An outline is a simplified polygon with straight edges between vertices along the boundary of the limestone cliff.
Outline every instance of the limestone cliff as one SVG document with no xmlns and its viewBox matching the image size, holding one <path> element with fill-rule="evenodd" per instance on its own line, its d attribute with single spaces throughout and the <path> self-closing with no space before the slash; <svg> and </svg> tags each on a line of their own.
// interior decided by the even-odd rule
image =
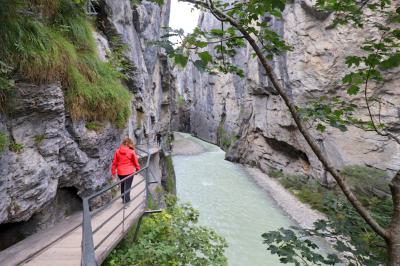
<svg viewBox="0 0 400 266">
<path fill-rule="evenodd" d="M 9 140 L 18 144 L 18 147 L 7 149 L 0 155 L 0 224 L 5 223 L 26 221 L 49 206 L 60 188 L 73 187 L 81 196 L 105 186 L 110 180 L 110 168 L 113 152 L 123 137 L 130 136 L 138 142 L 152 140 L 158 132 L 164 137 L 169 133 L 170 109 L 167 100 L 170 94 L 169 80 L 171 77 L 168 63 L 159 48 L 148 45 L 147 41 L 156 38 L 162 34 L 162 27 L 168 25 L 170 1 L 161 7 L 156 4 L 145 2 L 132 8 L 130 0 L 105 0 L 96 2 L 95 8 L 98 13 L 95 34 L 100 58 L 107 61 L 109 52 L 112 48 L 112 37 L 118 37 L 126 47 L 125 56 L 134 67 L 128 75 L 129 79 L 125 85 L 132 93 L 131 107 L 132 114 L 125 128 L 119 129 L 106 122 L 90 126 L 87 121 L 71 119 L 69 112 L 66 107 L 64 93 L 68 88 L 62 87 L 59 83 L 40 85 L 16 82 L 13 95 L 11 99 L 13 109 L 10 114 L 0 114 L 0 131 L 5 132 Z M 155 172 L 161 179 L 160 155 L 156 155 L 152 164 Z"/>
<path fill-rule="evenodd" d="M 272 168 L 294 173 L 301 173 L 323 178 L 327 178 L 324 170 L 296 128 L 281 98 L 274 94 L 262 67 L 251 55 L 251 48 L 239 49 L 234 62 L 245 70 L 245 78 L 229 75 L 210 75 L 206 73 L 200 73 L 192 66 L 177 74 L 179 92 L 190 106 L 190 130 L 196 136 L 218 144 L 228 150 L 227 159 L 256 166 L 267 172 Z M 326 29 L 332 19 L 327 15 L 316 12 L 308 1 L 297 0 L 287 5 L 282 22 L 272 18 L 273 29 L 284 37 L 293 48 L 290 52 L 275 59 L 272 63 L 276 72 L 287 89 L 290 96 L 300 105 L 313 97 L 318 97 L 327 93 L 333 96 L 338 90 L 338 86 L 346 68 L 344 63 L 346 55 L 360 53 L 357 49 L 366 36 L 374 34 L 373 30 L 369 29 L 348 31 L 346 28 Z M 369 132 L 363 131 L 351 126 L 346 133 L 330 127 L 324 134 L 313 132 L 314 136 L 319 142 L 323 151 L 327 153 L 338 169 L 351 164 L 366 165 L 390 171 L 400 169 L 400 147 L 393 142 Z M 400 104 L 400 69 L 395 69 L 389 74 L 384 87 L 378 91 L 397 106 Z M 383 119 L 399 134 L 399 115 L 397 107 L 390 106 L 382 110 Z M 209 14 L 202 14 L 198 25 L 203 29 L 221 28 L 221 24 Z M 353 101 L 360 107 L 361 117 L 366 115 L 365 103 L 359 98 Z"/>
</svg>

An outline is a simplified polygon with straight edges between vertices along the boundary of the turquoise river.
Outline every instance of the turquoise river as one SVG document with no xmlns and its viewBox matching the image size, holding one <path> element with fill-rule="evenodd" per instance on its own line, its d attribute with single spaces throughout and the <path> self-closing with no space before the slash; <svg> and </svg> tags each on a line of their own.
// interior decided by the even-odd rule
<svg viewBox="0 0 400 266">
<path fill-rule="evenodd" d="M 241 166 L 224 160 L 225 153 L 218 147 L 199 140 L 186 134 L 178 134 L 182 137 L 201 145 L 205 150 L 197 155 L 175 155 L 173 159 L 177 181 L 177 193 L 182 202 L 191 202 L 194 207 L 200 211 L 200 224 L 209 226 L 225 237 L 228 242 L 229 246 L 226 252 L 230 266 L 271 266 L 280 265 L 278 257 L 269 253 L 266 245 L 262 243 L 262 233 L 282 227 L 290 226 L 294 223 L 282 212 L 271 197 L 256 184 Z"/>
</svg>

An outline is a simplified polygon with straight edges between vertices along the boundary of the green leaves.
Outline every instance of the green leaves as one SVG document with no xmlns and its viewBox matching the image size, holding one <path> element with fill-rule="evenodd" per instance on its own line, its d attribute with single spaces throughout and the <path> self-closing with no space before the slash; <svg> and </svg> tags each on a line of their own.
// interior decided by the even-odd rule
<svg viewBox="0 0 400 266">
<path fill-rule="evenodd" d="M 355 85 L 351 85 L 347 90 L 347 94 L 350 95 L 356 95 L 360 90 L 360 88 L 359 87 Z"/>
<path fill-rule="evenodd" d="M 105 263 L 110 266 L 131 265 L 143 266 L 154 265 L 199 265 L 222 266 L 227 265 L 227 260 L 224 254 L 225 249 L 227 246 L 225 239 L 218 235 L 213 230 L 197 225 L 199 213 L 187 204 L 172 204 L 168 203 L 168 208 L 159 214 L 154 214 L 145 218 L 143 221 L 140 234 L 137 243 L 133 243 L 128 239 L 124 240 L 119 249 L 113 251 Z"/>
<path fill-rule="evenodd" d="M 347 126 L 353 123 L 352 116 L 354 111 L 357 106 L 346 101 L 337 96 L 332 98 L 322 97 L 313 100 L 308 102 L 306 106 L 298 109 L 300 115 L 304 122 L 309 122 L 313 124 L 317 122 L 315 129 L 321 132 L 326 132 L 326 126 L 329 125 L 342 131 L 347 131 Z"/>
<path fill-rule="evenodd" d="M 209 31 L 210 34 L 216 36 L 221 37 L 225 35 L 225 31 L 221 29 L 214 29 L 216 28 L 212 29 Z"/>
<path fill-rule="evenodd" d="M 388 9 L 390 9 L 392 1 L 390 0 L 381 0 L 374 2 L 369 3 L 368 1 L 364 2 L 360 2 L 352 0 L 317 0 L 316 7 L 323 11 L 330 12 L 334 13 L 334 19 L 332 24 L 333 28 L 339 25 L 344 25 L 351 24 L 357 27 L 363 27 L 366 23 L 367 19 L 364 15 L 364 9 L 368 8 L 371 12 L 380 12 L 384 13 Z"/>
<path fill-rule="evenodd" d="M 188 62 L 188 58 L 189 60 L 188 56 L 182 55 L 184 54 L 175 53 L 174 55 L 173 53 L 173 57 L 175 64 L 176 64 L 182 67 L 186 67 L 186 66 Z"/>
<path fill-rule="evenodd" d="M 198 55 L 204 63 L 206 65 L 211 62 L 212 62 L 213 58 L 208 51 L 206 51 L 198 53 Z"/>
<path fill-rule="evenodd" d="M 326 126 L 320 123 L 318 123 L 316 127 L 317 130 L 323 133 L 324 131 L 325 133 L 326 127 Z"/>
<path fill-rule="evenodd" d="M 329 254 L 325 257 L 319 253 L 318 245 L 317 245 L 309 239 L 304 236 L 297 234 L 292 230 L 283 228 L 262 234 L 263 239 L 264 239 L 263 243 L 268 245 L 267 249 L 273 254 L 277 254 L 280 258 L 280 262 L 285 264 L 289 263 L 293 263 L 296 265 L 334 265 L 340 262 L 339 257 L 335 254 Z"/>
<path fill-rule="evenodd" d="M 198 53 L 200 60 L 197 60 L 193 62 L 194 66 L 200 71 L 203 72 L 208 70 L 208 65 L 213 62 L 213 58 L 208 51 L 206 51 Z"/>
<path fill-rule="evenodd" d="M 384 60 L 380 63 L 380 67 L 385 70 L 386 70 L 400 66 L 400 52 L 394 54 L 389 56 L 388 58 Z"/>
<path fill-rule="evenodd" d="M 345 62 L 348 67 L 352 67 L 353 65 L 358 67 L 362 61 L 362 58 L 361 58 L 357 56 L 349 56 L 345 58 L 347 59 L 346 60 Z"/>
</svg>

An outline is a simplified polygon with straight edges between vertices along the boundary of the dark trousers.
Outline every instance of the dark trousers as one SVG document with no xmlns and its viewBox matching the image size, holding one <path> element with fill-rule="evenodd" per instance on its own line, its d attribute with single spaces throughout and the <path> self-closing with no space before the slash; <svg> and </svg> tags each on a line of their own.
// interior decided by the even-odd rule
<svg viewBox="0 0 400 266">
<path fill-rule="evenodd" d="M 130 201 L 130 192 L 132 191 L 128 191 L 131 187 L 133 179 L 134 176 L 132 176 L 120 184 L 121 186 L 121 198 L 122 198 L 124 203 L 126 203 Z M 119 179 L 121 180 L 125 178 L 130 175 L 122 175 L 124 176 L 118 175 Z M 125 191 L 127 193 L 124 195 Z"/>
</svg>

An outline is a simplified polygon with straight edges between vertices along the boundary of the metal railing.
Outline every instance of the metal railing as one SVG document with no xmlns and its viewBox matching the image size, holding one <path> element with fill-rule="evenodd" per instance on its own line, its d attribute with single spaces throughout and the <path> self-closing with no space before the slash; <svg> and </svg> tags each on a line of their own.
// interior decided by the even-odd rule
<svg viewBox="0 0 400 266">
<path fill-rule="evenodd" d="M 150 142 L 143 144 L 138 144 L 135 149 L 138 153 L 145 154 L 147 157 L 146 165 L 139 171 L 118 181 L 91 195 L 83 198 L 83 212 L 82 235 L 82 249 L 81 266 L 97 266 L 96 255 L 96 250 L 119 228 L 122 224 L 122 232 L 125 233 L 125 221 L 136 211 L 142 206 L 144 205 L 144 212 L 140 215 L 135 237 L 137 236 L 138 231 L 143 215 L 151 213 L 160 212 L 160 210 L 147 210 L 148 206 L 149 188 L 147 187 L 151 184 L 158 183 L 153 180 L 149 180 L 150 174 L 149 176 L 150 171 L 149 167 L 151 155 L 151 149 L 155 147 L 160 148 L 160 143 L 154 142 Z M 130 202 L 135 202 L 133 201 L 145 193 L 145 201 L 140 203 L 127 213 L 126 212 L 126 207 L 127 203 L 124 201 L 122 207 L 116 210 L 98 226 L 93 229 L 92 226 L 92 217 L 108 207 L 117 200 L 129 193 L 134 189 L 141 185 L 145 181 L 145 188 L 133 197 Z M 90 201 L 107 193 L 112 194 L 112 190 L 123 183 L 131 179 L 133 180 L 134 176 L 138 175 L 143 173 L 144 177 L 140 181 L 127 190 L 121 195 L 117 195 L 104 205 L 99 208 L 90 211 Z M 116 226 L 112 228 L 113 229 L 94 246 L 94 235 L 102 228 L 113 218 L 117 216 L 117 215 L 122 212 L 122 218 Z M 144 145 L 147 145 L 147 150 L 140 148 L 138 148 Z"/>
</svg>

